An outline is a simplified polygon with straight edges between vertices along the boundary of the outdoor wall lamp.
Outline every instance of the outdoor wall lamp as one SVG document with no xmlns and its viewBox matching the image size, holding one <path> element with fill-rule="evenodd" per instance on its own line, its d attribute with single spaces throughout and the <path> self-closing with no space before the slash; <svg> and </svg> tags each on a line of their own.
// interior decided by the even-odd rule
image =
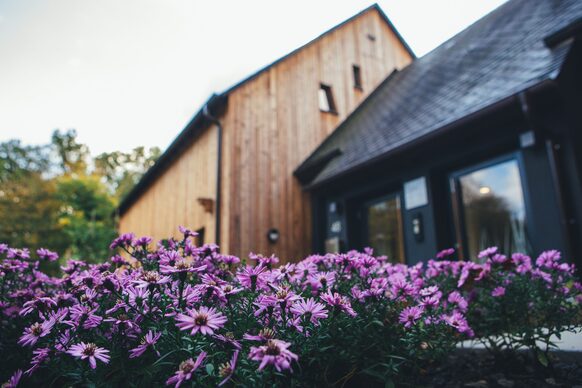
<svg viewBox="0 0 582 388">
<path fill-rule="evenodd" d="M 412 218 L 412 229 L 413 235 L 414 237 L 417 242 L 422 242 L 424 239 L 424 229 L 423 225 L 422 214 L 418 213 Z"/>
<path fill-rule="evenodd" d="M 269 242 L 272 243 L 276 243 L 278 240 L 280 235 L 278 229 L 274 228 L 271 228 L 267 233 L 267 237 Z"/>
</svg>

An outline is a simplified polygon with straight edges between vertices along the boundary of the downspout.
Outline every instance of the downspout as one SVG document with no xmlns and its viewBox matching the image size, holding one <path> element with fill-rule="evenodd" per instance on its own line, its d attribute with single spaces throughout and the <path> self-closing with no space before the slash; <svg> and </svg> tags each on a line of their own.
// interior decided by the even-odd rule
<svg viewBox="0 0 582 388">
<path fill-rule="evenodd" d="M 211 114 L 207 103 L 203 109 L 203 113 L 204 117 L 217 126 L 217 163 L 216 186 L 216 195 L 215 202 L 216 200 L 215 213 L 215 242 L 220 248 L 221 213 L 221 191 L 222 181 L 221 177 L 222 153 L 222 134 L 223 130 L 221 122 Z"/>
</svg>

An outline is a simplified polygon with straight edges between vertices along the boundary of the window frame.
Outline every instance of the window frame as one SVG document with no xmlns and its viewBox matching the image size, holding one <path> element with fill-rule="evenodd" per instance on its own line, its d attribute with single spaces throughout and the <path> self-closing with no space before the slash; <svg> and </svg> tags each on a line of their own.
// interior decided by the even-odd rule
<svg viewBox="0 0 582 388">
<path fill-rule="evenodd" d="M 516 162 L 522 190 L 525 212 L 525 222 L 527 234 L 531 236 L 532 224 L 532 208 L 530 204 L 528 187 L 525 172 L 523 157 L 521 152 L 517 151 L 486 159 L 452 171 L 447 175 L 448 179 L 449 205 L 452 222 L 453 232 L 453 239 L 459 260 L 472 260 L 468 251 L 468 241 L 465 224 L 466 220 L 462 203 L 462 189 L 460 185 L 460 178 L 471 173 L 488 168 L 514 160 Z M 512 252 L 505 252 L 508 254 Z"/>
<path fill-rule="evenodd" d="M 373 205 L 393 199 L 397 199 L 399 204 L 400 218 L 400 226 L 402 234 L 402 251 L 403 257 L 394 264 L 406 264 L 407 260 L 407 245 L 406 241 L 405 214 L 403 207 L 404 199 L 402 190 L 396 190 L 377 196 L 375 196 L 366 200 L 361 203 L 359 213 L 361 214 L 360 218 L 362 234 L 360 238 L 362 249 L 366 247 L 370 247 L 369 228 L 369 222 L 368 209 Z"/>
<path fill-rule="evenodd" d="M 363 89 L 363 82 L 362 77 L 361 68 L 358 64 L 353 64 L 352 67 L 352 72 L 354 88 L 360 91 L 364 90 Z"/>
<path fill-rule="evenodd" d="M 333 90 L 332 86 L 324 83 L 320 83 L 320 86 L 318 90 L 318 104 L 320 101 L 319 99 L 321 91 L 323 90 L 325 94 L 328 106 L 328 110 L 323 109 L 319 103 L 319 108 L 321 112 L 334 114 L 336 115 L 338 114 L 337 107 L 335 103 L 335 100 L 333 96 Z"/>
</svg>

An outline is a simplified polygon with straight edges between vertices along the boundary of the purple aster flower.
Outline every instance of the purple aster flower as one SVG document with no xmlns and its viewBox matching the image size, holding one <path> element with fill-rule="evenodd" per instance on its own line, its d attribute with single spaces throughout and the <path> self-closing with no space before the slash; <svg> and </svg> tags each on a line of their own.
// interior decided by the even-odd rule
<svg viewBox="0 0 582 388">
<path fill-rule="evenodd" d="M 201 366 L 203 361 L 206 357 L 207 353 L 203 351 L 199 355 L 195 361 L 191 358 L 182 362 L 179 367 L 178 371 L 171 377 L 167 380 L 166 385 L 170 385 L 175 384 L 175 388 L 178 388 L 183 382 L 191 379 L 194 372 Z"/>
<path fill-rule="evenodd" d="M 56 311 L 52 311 L 47 314 L 47 319 L 45 320 L 52 322 L 52 325 L 63 322 L 67 316 L 69 312 L 69 308 L 60 308 Z"/>
<path fill-rule="evenodd" d="M 159 253 L 159 263 L 162 265 L 170 266 L 174 266 L 176 262 L 182 260 L 182 255 L 176 250 L 164 250 Z"/>
<path fill-rule="evenodd" d="M 160 264 L 160 272 L 163 274 L 183 274 L 195 272 L 200 272 L 205 270 L 207 266 L 206 265 L 194 266 L 192 265 L 194 264 L 183 259 L 179 259 L 181 260 L 176 261 L 174 265 L 164 265 Z"/>
<path fill-rule="evenodd" d="M 439 289 L 437 286 L 431 286 L 424 288 L 419 291 L 419 295 L 423 297 L 430 297 L 435 295 L 440 294 Z"/>
<path fill-rule="evenodd" d="M 417 291 L 415 287 L 410 283 L 402 276 L 396 276 L 392 279 L 390 289 L 390 293 L 393 299 L 403 299 L 409 296 L 413 296 Z"/>
<path fill-rule="evenodd" d="M 347 297 L 343 296 L 338 293 L 332 293 L 329 291 L 321 295 L 321 299 L 325 301 L 329 305 L 333 307 L 337 310 L 342 311 L 346 313 L 351 316 L 357 316 L 356 312 L 352 309 L 351 304 Z"/>
<path fill-rule="evenodd" d="M 494 289 L 491 294 L 494 297 L 500 297 L 505 295 L 506 288 L 499 286 Z"/>
<path fill-rule="evenodd" d="M 289 287 L 278 287 L 274 290 L 275 292 L 275 298 L 281 309 L 282 310 L 286 310 L 289 305 L 300 298 L 295 292 L 291 291 Z"/>
<path fill-rule="evenodd" d="M 502 264 L 506 263 L 508 259 L 505 255 L 497 253 L 492 256 L 491 257 L 491 261 L 496 264 Z"/>
<path fill-rule="evenodd" d="M 279 267 L 272 270 L 270 276 L 270 280 L 277 283 L 286 280 L 290 282 L 296 275 L 296 268 L 295 264 L 289 263 Z"/>
<path fill-rule="evenodd" d="M 520 253 L 514 253 L 511 258 L 513 263 L 516 267 L 516 272 L 520 274 L 526 273 L 531 271 L 532 267 L 532 262 L 530 257 L 524 254 Z"/>
<path fill-rule="evenodd" d="M 129 286 L 125 290 L 128 297 L 128 301 L 131 306 L 136 307 L 142 307 L 144 302 L 148 299 L 150 295 L 150 291 L 146 288 L 142 288 Z"/>
<path fill-rule="evenodd" d="M 108 322 L 114 324 L 116 328 L 125 330 L 129 329 L 133 329 L 137 327 L 136 323 L 132 321 L 128 315 L 122 312 L 115 317 L 111 317 L 104 320 L 104 322 Z"/>
<path fill-rule="evenodd" d="M 295 302 L 291 308 L 291 312 L 298 317 L 304 317 L 305 321 L 309 321 L 315 325 L 319 325 L 319 320 L 324 319 L 328 317 L 328 312 L 323 304 L 316 302 L 312 297 L 306 300 L 302 300 Z"/>
<path fill-rule="evenodd" d="M 236 257 L 238 256 L 229 255 L 217 254 L 215 257 L 218 261 L 228 265 L 231 266 L 235 265 L 240 263 L 240 258 Z"/>
<path fill-rule="evenodd" d="M 47 297 L 35 297 L 34 299 L 24 303 L 23 308 L 20 312 L 20 316 L 25 316 L 34 311 L 38 311 L 44 313 L 48 311 L 53 307 L 58 304 L 52 299 Z"/>
<path fill-rule="evenodd" d="M 439 259 L 443 259 L 452 255 L 455 253 L 455 249 L 453 248 L 448 248 L 450 249 L 445 249 L 437 253 L 436 258 Z"/>
<path fill-rule="evenodd" d="M 124 259 L 121 255 L 115 255 L 110 258 L 110 261 L 118 266 L 125 265 L 129 264 L 129 262 Z"/>
<path fill-rule="evenodd" d="M 11 259 L 22 259 L 20 260 L 29 259 L 30 257 L 30 252 L 28 248 L 18 249 L 13 248 L 9 248 L 8 251 L 6 258 Z"/>
<path fill-rule="evenodd" d="M 77 304 L 69 309 L 72 323 L 70 321 L 71 326 L 77 326 L 82 325 L 83 328 L 88 329 L 96 327 L 102 322 L 103 318 L 100 316 L 93 314 L 96 312 L 97 308 L 92 309 L 86 306 L 81 305 Z"/>
<path fill-rule="evenodd" d="M 468 303 L 466 299 L 462 297 L 460 293 L 456 291 L 453 292 L 448 295 L 448 302 L 451 303 L 456 304 L 460 311 L 465 312 L 466 312 L 468 307 Z"/>
<path fill-rule="evenodd" d="M 33 324 L 29 327 L 24 330 L 23 334 L 19 339 L 18 343 L 23 346 L 32 346 L 36 344 L 40 338 L 46 336 L 50 331 L 54 324 L 50 321 L 46 321 L 38 324 L 38 322 Z"/>
<path fill-rule="evenodd" d="M 43 260 L 51 261 L 55 261 L 59 258 L 58 254 L 49 250 L 44 248 L 39 248 L 36 252 L 39 258 Z"/>
<path fill-rule="evenodd" d="M 535 278 L 540 278 L 544 281 L 549 284 L 553 284 L 553 280 L 551 274 L 545 272 L 538 268 L 537 268 L 532 271 L 532 276 Z"/>
<path fill-rule="evenodd" d="M 269 328 L 264 328 L 259 331 L 258 335 L 253 335 L 246 333 L 243 335 L 243 339 L 247 340 L 263 342 L 267 341 L 271 339 L 275 339 L 276 334 L 275 331 Z"/>
<path fill-rule="evenodd" d="M 305 278 L 312 274 L 316 273 L 318 269 L 317 265 L 314 263 L 306 259 L 296 264 L 296 272 L 299 279 Z"/>
<path fill-rule="evenodd" d="M 480 259 L 485 259 L 489 258 L 494 255 L 498 252 L 498 247 L 489 247 L 479 252 L 478 257 Z"/>
<path fill-rule="evenodd" d="M 236 340 L 233 333 L 232 332 L 228 332 L 224 334 L 226 335 L 218 334 L 212 336 L 212 337 L 224 343 L 225 344 L 229 345 L 238 350 L 242 350 L 242 346 L 239 341 Z"/>
<path fill-rule="evenodd" d="M 449 325 L 456 329 L 459 333 L 463 333 L 468 335 L 470 337 L 474 336 L 473 330 L 469 326 L 464 316 L 460 313 L 455 311 L 450 315 L 443 317 L 444 322 Z"/>
<path fill-rule="evenodd" d="M 6 383 L 2 384 L 2 388 L 15 388 L 17 387 L 19 383 L 23 373 L 22 370 L 18 369 L 10 378 Z"/>
<path fill-rule="evenodd" d="M 9 248 L 8 244 L 4 243 L 0 243 L 0 254 L 3 254 L 7 252 Z"/>
<path fill-rule="evenodd" d="M 185 239 L 192 237 L 198 236 L 198 233 L 191 230 L 183 226 L 179 226 L 178 228 L 180 232 L 181 233 L 183 234 Z"/>
<path fill-rule="evenodd" d="M 171 278 L 168 276 L 162 276 L 159 272 L 155 271 L 144 271 L 139 279 L 135 280 L 134 282 L 137 288 L 149 288 L 150 291 L 153 291 L 157 287 L 166 283 L 171 282 Z"/>
<path fill-rule="evenodd" d="M 298 361 L 298 356 L 287 349 L 292 345 L 286 342 L 275 339 L 271 339 L 264 345 L 256 347 L 251 347 L 249 354 L 249 358 L 260 363 L 258 370 L 261 371 L 268 365 L 273 365 L 277 371 L 281 372 L 284 370 L 291 369 L 291 363 L 293 360 Z"/>
<path fill-rule="evenodd" d="M 266 283 L 266 274 L 267 268 L 261 265 L 255 266 L 257 267 L 246 266 L 238 271 L 236 276 L 239 281 L 245 288 L 249 288 L 253 291 L 258 288 L 262 288 Z"/>
<path fill-rule="evenodd" d="M 402 311 L 399 316 L 399 322 L 403 324 L 407 329 L 414 325 L 421 317 L 424 310 L 420 307 L 414 306 L 412 307 L 408 307 L 403 310 Z"/>
<path fill-rule="evenodd" d="M 40 349 L 35 349 L 33 352 L 33 357 L 31 361 L 31 366 L 25 373 L 28 375 L 30 375 L 40 367 L 43 363 L 49 359 L 50 352 L 50 348 L 38 348 Z"/>
<path fill-rule="evenodd" d="M 142 339 L 140 345 L 135 348 L 130 350 L 130 358 L 136 358 L 140 356 L 150 347 L 154 348 L 154 346 L 157 342 L 161 336 L 161 333 L 155 333 L 150 330 Z M 159 358 L 160 354 L 159 351 L 154 349 Z"/>
<path fill-rule="evenodd" d="M 256 300 L 253 304 L 258 307 L 254 314 L 257 317 L 261 316 L 263 313 L 267 312 L 270 314 L 272 314 L 277 304 L 276 296 L 268 294 L 270 295 L 259 295 Z"/>
<path fill-rule="evenodd" d="M 273 255 L 269 257 L 265 257 L 259 254 L 250 253 L 249 255 L 249 259 L 253 260 L 258 262 L 258 264 L 268 268 L 270 268 L 274 265 L 278 264 L 280 259 Z"/>
<path fill-rule="evenodd" d="M 66 266 L 64 267 L 62 266 L 60 267 L 63 272 L 70 275 L 77 271 L 80 267 L 85 267 L 86 263 L 81 261 L 75 260 L 68 260 Z"/>
<path fill-rule="evenodd" d="M 118 247 L 126 248 L 127 247 L 133 245 L 134 240 L 136 236 L 132 233 L 127 233 L 121 235 L 115 239 L 113 241 L 110 245 L 110 249 L 114 249 Z"/>
<path fill-rule="evenodd" d="M 331 287 L 332 287 L 335 282 L 335 272 L 321 272 L 313 274 L 308 276 L 308 281 L 313 289 L 317 290 L 321 289 L 326 290 Z"/>
<path fill-rule="evenodd" d="M 228 298 L 233 295 L 235 295 L 240 292 L 243 291 L 243 288 L 239 287 L 234 287 L 234 286 L 230 284 L 226 284 L 221 287 L 222 289 L 222 293 L 226 296 L 224 297 Z"/>
<path fill-rule="evenodd" d="M 148 248 L 146 247 L 150 245 L 153 240 L 151 237 L 147 236 L 143 236 L 135 240 L 135 245 L 144 248 Z"/>
<path fill-rule="evenodd" d="M 557 262 L 561 259 L 561 255 L 559 251 L 555 250 L 548 250 L 550 251 L 546 251 L 542 252 L 536 260 L 536 265 L 539 267 L 553 268 L 554 267 L 556 262 Z"/>
<path fill-rule="evenodd" d="M 225 316 L 214 308 L 210 308 L 202 306 L 198 309 L 187 309 L 187 314 L 177 314 L 175 320 L 177 321 L 176 325 L 182 330 L 187 330 L 191 329 L 191 336 L 199 332 L 204 335 L 212 335 L 214 331 L 224 326 L 227 320 Z"/>
<path fill-rule="evenodd" d="M 106 364 L 108 363 L 110 359 L 109 354 L 108 356 L 109 351 L 103 348 L 99 347 L 93 343 L 86 343 L 82 342 L 71 346 L 67 352 L 73 356 L 81 359 L 82 360 L 88 359 L 90 365 L 92 369 L 96 369 L 96 361 L 99 360 Z"/>
<path fill-rule="evenodd" d="M 230 379 L 234 373 L 236 367 L 237 359 L 238 361 L 239 350 L 235 350 L 231 359 L 228 363 L 222 364 L 219 368 L 219 376 L 224 379 L 218 384 L 219 387 L 223 385 L 230 380 Z"/>
</svg>

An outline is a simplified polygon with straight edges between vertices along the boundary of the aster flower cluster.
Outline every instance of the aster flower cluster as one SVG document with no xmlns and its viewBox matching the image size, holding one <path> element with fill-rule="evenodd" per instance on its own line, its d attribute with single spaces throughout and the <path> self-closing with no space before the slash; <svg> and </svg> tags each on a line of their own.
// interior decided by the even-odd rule
<svg viewBox="0 0 582 388">
<path fill-rule="evenodd" d="M 300 262 L 280 264 L 279 257 L 251 254 L 245 259 L 221 254 L 217 245 L 195 246 L 192 230 L 181 227 L 182 238 L 153 242 L 152 238 L 123 234 L 110 245 L 115 255 L 100 265 L 71 260 L 61 264 L 61 277 L 50 277 L 39 270 L 39 262 L 59 260 L 57 254 L 41 248 L 33 258 L 29 250 L 0 245 L 0 346 L 6 358 L 0 370 L 0 381 L 15 387 L 19 382 L 31 385 L 49 381 L 59 385 L 118 385 L 131 386 L 172 385 L 222 386 L 235 385 L 255 386 L 322 385 L 332 381 L 346 381 L 363 373 L 381 380 L 400 381 L 418 369 L 436 363 L 460 341 L 472 338 L 510 347 L 526 341 L 546 340 L 538 329 L 543 327 L 551 333 L 578 327 L 582 302 L 582 285 L 575 280 L 573 266 L 561 261 L 558 251 L 545 252 L 535 261 L 522 253 L 506 257 L 491 247 L 479 255 L 479 263 L 456 261 L 452 248 L 439 253 L 437 259 L 411 266 L 391 263 L 386 256 L 375 257 L 371 251 L 309 256 Z"/>
</svg>

